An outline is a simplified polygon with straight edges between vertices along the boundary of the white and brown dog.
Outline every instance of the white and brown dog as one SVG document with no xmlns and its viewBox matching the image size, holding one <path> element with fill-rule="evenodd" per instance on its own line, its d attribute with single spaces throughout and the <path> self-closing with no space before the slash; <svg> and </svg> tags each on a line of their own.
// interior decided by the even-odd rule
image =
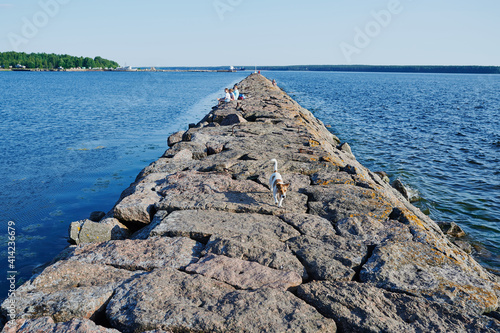
<svg viewBox="0 0 500 333">
<path fill-rule="evenodd" d="M 278 172 L 278 164 L 276 159 L 272 159 L 271 162 L 274 162 L 274 172 L 271 176 L 269 180 L 269 184 L 270 188 L 273 192 L 273 198 L 275 199 L 275 203 L 279 205 L 277 206 L 281 208 L 283 199 L 286 198 L 286 194 L 287 190 L 290 185 L 291 184 L 284 184 L 281 176 Z"/>
</svg>

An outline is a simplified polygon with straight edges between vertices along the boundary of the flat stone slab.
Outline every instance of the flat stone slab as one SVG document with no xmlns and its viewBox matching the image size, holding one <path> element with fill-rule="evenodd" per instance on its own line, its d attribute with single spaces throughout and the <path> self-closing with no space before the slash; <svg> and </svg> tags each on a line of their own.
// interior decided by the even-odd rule
<svg viewBox="0 0 500 333">
<path fill-rule="evenodd" d="M 229 213 L 217 211 L 201 210 L 187 210 L 183 211 L 176 211 L 164 217 L 155 228 L 151 231 L 150 236 L 162 236 L 164 235 L 172 237 L 178 236 L 189 237 L 193 239 L 206 240 L 213 234 L 224 235 L 237 235 L 239 234 L 256 236 L 265 235 L 265 236 L 275 238 L 282 242 L 300 235 L 295 229 L 275 216 L 258 214 L 236 213 Z"/>
<path fill-rule="evenodd" d="M 92 264 L 103 264 L 131 271 L 140 270 L 149 271 L 155 268 L 169 267 L 179 269 L 183 269 L 190 264 L 199 260 L 204 245 L 189 238 L 183 237 L 152 237 L 145 240 L 133 240 L 113 241 L 76 247 L 72 257 L 67 259 Z"/>
<path fill-rule="evenodd" d="M 366 257 L 368 252 L 367 246 L 361 242 L 347 239 L 337 236 L 326 236 L 321 239 L 308 236 L 301 236 L 289 240 L 287 244 L 305 267 L 309 275 L 316 280 L 337 280 L 350 281 L 359 270 L 361 265 Z"/>
<path fill-rule="evenodd" d="M 299 260 L 290 250 L 287 245 L 275 238 L 262 235 L 257 236 L 253 235 L 232 235 L 223 236 L 215 234 L 211 236 L 209 241 L 206 246 L 205 251 L 207 253 L 216 254 L 248 261 L 256 262 L 262 265 L 279 270 L 286 271 L 292 271 L 298 273 L 303 279 L 307 279 L 308 275 L 306 269 Z"/>
<path fill-rule="evenodd" d="M 161 269 L 141 276 L 117 288 L 106 309 L 107 317 L 112 326 L 125 333 L 139 332 L 156 329 L 177 331 L 232 332 L 336 332 L 335 322 L 322 316 L 312 307 L 289 292 L 266 288 L 251 291 L 237 290 L 227 284 L 210 279 L 201 275 L 192 275 L 171 269 Z"/>
<path fill-rule="evenodd" d="M 288 213 L 280 216 L 284 221 L 298 230 L 304 235 L 309 236 L 316 238 L 321 238 L 325 236 L 335 236 L 336 232 L 331 222 L 328 221 L 328 220 L 315 215 L 307 214 L 298 214 Z"/>
<path fill-rule="evenodd" d="M 186 269 L 187 272 L 201 274 L 207 277 L 224 282 L 240 289 L 257 289 L 263 287 L 267 287 L 280 290 L 287 290 L 292 287 L 296 287 L 302 283 L 302 278 L 298 273 L 289 271 L 279 271 L 256 263 L 224 256 L 209 254 L 198 262 L 189 265 Z"/>
<path fill-rule="evenodd" d="M 359 216 L 342 219 L 335 224 L 335 229 L 340 236 L 350 239 L 363 241 L 366 245 L 377 245 L 391 241 L 404 242 L 413 240 L 413 236 L 408 226 L 398 221 L 391 220 L 381 221 L 365 216 Z"/>
<path fill-rule="evenodd" d="M 11 301 L 15 302 L 16 318 L 36 318 L 50 316 L 57 322 L 64 322 L 76 318 L 94 319 L 97 314 L 102 311 L 103 307 L 112 295 L 115 288 L 126 280 L 131 278 L 135 273 L 103 265 L 96 265 L 64 260 L 46 268 L 40 275 L 18 288 L 13 298 L 9 298 L 3 302 L 2 309 L 3 313 L 8 313 L 8 306 Z"/>
<path fill-rule="evenodd" d="M 352 282 L 319 281 L 299 286 L 298 295 L 308 303 L 312 305 L 326 317 L 334 319 L 343 332 L 391 332 L 395 333 L 410 332 L 498 332 L 500 328 L 500 322 L 488 317 L 473 314 L 456 308 L 447 304 L 429 301 L 425 299 L 404 294 L 390 292 L 377 288 L 370 284 L 363 284 Z"/>
<path fill-rule="evenodd" d="M 393 210 L 393 205 L 388 202 L 380 192 L 357 186 L 340 184 L 325 186 L 312 186 L 306 189 L 305 193 L 311 197 L 309 204 L 309 213 L 323 217 L 333 222 L 336 222 L 344 218 L 351 217 L 355 217 L 365 215 L 381 221 L 386 220 Z"/>
<path fill-rule="evenodd" d="M 277 215 L 287 212 L 297 212 L 305 213 L 307 209 L 307 196 L 296 192 L 289 193 L 283 207 L 279 208 L 274 203 L 271 190 L 251 180 L 234 180 L 230 174 L 209 172 L 205 173 L 194 171 L 177 172 L 167 177 L 165 189 L 161 192 L 163 198 L 157 205 L 157 209 L 169 211 L 198 209 L 203 210 L 214 210 L 241 213 L 255 213 Z"/>
<path fill-rule="evenodd" d="M 498 307 L 498 298 L 496 294 L 500 289 L 498 284 L 490 280 L 488 275 L 480 270 L 448 256 L 426 244 L 414 242 L 395 243 L 391 242 L 386 244 L 378 246 L 361 270 L 360 277 L 362 281 L 372 283 L 379 288 L 421 296 L 432 301 L 445 302 L 478 313 L 493 311 Z"/>
<path fill-rule="evenodd" d="M 190 210 L 192 211 L 177 211 L 168 215 L 160 211 L 154 221 L 154 226 L 149 233 L 149 237 L 154 236 L 187 237 L 204 242 L 208 241 L 205 252 L 255 262 L 275 269 L 298 272 L 303 278 L 307 278 L 307 274 L 303 266 L 283 242 L 293 237 L 300 236 L 299 232 L 276 216 L 256 214 L 230 213 L 215 211 Z"/>
</svg>

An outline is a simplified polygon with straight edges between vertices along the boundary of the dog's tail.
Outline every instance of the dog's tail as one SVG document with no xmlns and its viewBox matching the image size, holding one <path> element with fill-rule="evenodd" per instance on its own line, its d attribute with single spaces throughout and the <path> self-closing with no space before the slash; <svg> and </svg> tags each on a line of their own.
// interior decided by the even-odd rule
<svg viewBox="0 0 500 333">
<path fill-rule="evenodd" d="M 269 161 L 274 162 L 274 172 L 276 173 L 278 170 L 278 163 L 276 159 L 272 159 Z"/>
</svg>

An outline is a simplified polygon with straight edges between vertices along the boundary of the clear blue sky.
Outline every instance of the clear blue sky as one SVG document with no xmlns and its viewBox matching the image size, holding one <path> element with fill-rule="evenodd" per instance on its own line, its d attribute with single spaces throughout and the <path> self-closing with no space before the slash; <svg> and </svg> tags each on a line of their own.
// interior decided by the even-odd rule
<svg viewBox="0 0 500 333">
<path fill-rule="evenodd" d="M 245 65 L 341 64 L 500 65 L 500 0 L 472 0 L 311 0 L 194 0 L 184 1 L 152 0 L 144 1 L 122 0 L 0 0 L 0 51 L 11 51 L 62 53 L 79 56 L 100 56 L 133 66 L 198 66 Z"/>
</svg>

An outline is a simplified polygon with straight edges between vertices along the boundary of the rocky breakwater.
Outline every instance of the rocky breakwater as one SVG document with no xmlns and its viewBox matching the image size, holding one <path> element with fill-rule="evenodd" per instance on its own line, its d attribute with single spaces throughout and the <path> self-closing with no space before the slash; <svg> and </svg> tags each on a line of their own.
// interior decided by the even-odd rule
<svg viewBox="0 0 500 333">
<path fill-rule="evenodd" d="M 342 144 L 309 112 L 259 74 L 252 74 L 238 85 L 248 99 L 228 103 L 211 111 L 200 123 L 169 137 L 169 148 L 162 157 L 144 169 L 107 216 L 73 223 L 70 232 L 74 244 L 2 304 L 3 316 L 9 320 L 2 332 L 382 332 L 499 332 L 500 326 L 498 309 L 500 288 L 496 277 L 487 272 L 472 258 L 448 240 L 437 225 L 379 176 L 358 163 L 347 144 Z M 291 187 L 281 209 L 275 205 L 267 184 L 273 169 L 271 158 L 279 160 L 279 171 Z M 9 304 L 15 304 L 15 313 L 9 313 Z"/>
</svg>

